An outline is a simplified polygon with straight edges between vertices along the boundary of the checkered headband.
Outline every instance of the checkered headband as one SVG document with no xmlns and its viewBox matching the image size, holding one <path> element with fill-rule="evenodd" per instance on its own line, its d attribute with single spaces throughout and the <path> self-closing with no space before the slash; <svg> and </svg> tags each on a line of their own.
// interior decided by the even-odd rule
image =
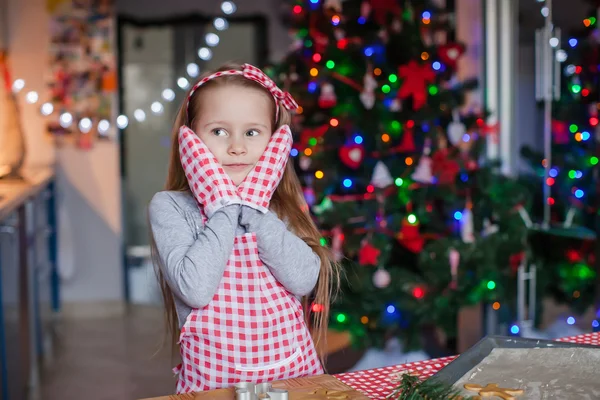
<svg viewBox="0 0 600 400">
<path fill-rule="evenodd" d="M 216 72 L 204 78 L 195 84 L 191 90 L 187 99 L 186 110 L 189 116 L 189 104 L 192 96 L 197 89 L 204 84 L 209 81 L 216 78 L 227 75 L 241 75 L 245 78 L 254 81 L 258 83 L 268 90 L 272 95 L 275 101 L 276 109 L 276 121 L 279 117 L 279 102 L 288 110 L 295 110 L 298 106 L 298 105 L 289 92 L 285 92 L 278 87 L 263 71 L 256 67 L 246 63 L 242 65 L 242 70 L 228 70 Z"/>
</svg>

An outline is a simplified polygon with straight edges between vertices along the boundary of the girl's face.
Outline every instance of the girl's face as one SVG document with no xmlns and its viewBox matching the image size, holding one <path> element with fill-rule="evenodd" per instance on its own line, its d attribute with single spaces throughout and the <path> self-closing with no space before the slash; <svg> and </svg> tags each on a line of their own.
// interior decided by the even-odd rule
<svg viewBox="0 0 600 400">
<path fill-rule="evenodd" d="M 194 121 L 193 130 L 207 146 L 233 181 L 236 186 L 240 184 L 258 161 L 265 150 L 272 133 L 272 102 L 268 95 L 259 90 L 235 85 L 224 85 L 204 89 L 200 101 L 200 113 Z"/>
</svg>

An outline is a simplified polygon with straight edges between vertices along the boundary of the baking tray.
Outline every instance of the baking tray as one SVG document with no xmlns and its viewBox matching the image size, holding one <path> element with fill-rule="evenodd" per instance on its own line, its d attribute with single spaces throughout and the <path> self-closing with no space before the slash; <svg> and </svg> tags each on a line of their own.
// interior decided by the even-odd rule
<svg viewBox="0 0 600 400">
<path fill-rule="evenodd" d="M 561 348 L 595 348 L 600 350 L 600 346 L 588 345 L 550 340 L 523 338 L 512 336 L 487 336 L 481 340 L 468 350 L 460 355 L 436 374 L 432 376 L 431 380 L 437 380 L 452 385 L 489 355 L 494 348 Z"/>
</svg>

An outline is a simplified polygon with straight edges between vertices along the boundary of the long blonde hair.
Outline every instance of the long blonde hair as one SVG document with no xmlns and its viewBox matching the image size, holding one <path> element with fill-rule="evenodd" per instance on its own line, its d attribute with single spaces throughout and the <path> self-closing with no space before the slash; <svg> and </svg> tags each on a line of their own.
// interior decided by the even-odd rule
<svg viewBox="0 0 600 400">
<path fill-rule="evenodd" d="M 314 292 L 303 300 L 306 319 L 311 328 L 315 344 L 320 348 L 319 344 L 325 341 L 328 324 L 330 304 L 334 293 L 339 287 L 339 266 L 333 259 L 330 250 L 321 244 L 321 235 L 309 213 L 300 184 L 292 163 L 288 162 L 280 183 L 274 193 L 270 203 L 271 210 L 288 223 L 290 230 L 308 244 L 321 260 L 320 270 L 317 284 Z M 283 125 L 291 125 L 291 115 L 285 107 L 279 106 L 279 120 L 275 121 L 275 100 L 263 86 L 240 75 L 225 75 L 209 81 L 197 89 L 193 94 L 187 107 L 188 93 L 178 112 L 171 134 L 171 150 L 168 173 L 165 190 L 174 191 L 189 191 L 188 182 L 181 164 L 178 147 L 178 133 L 181 126 L 186 125 L 192 128 L 194 120 L 200 109 L 200 98 L 207 87 L 226 85 L 235 85 L 252 88 L 262 91 L 271 99 L 274 130 Z M 161 289 L 166 315 L 167 332 L 172 335 L 174 347 L 179 337 L 179 327 L 173 295 L 171 289 L 164 278 L 156 245 L 151 232 L 151 244 L 152 256 Z M 217 71 L 241 69 L 241 65 L 227 64 L 214 71 L 205 73 L 199 80 Z M 315 313 L 310 305 L 310 300 L 323 307 L 315 307 Z M 325 354 L 321 352 L 320 356 L 323 361 Z"/>
</svg>

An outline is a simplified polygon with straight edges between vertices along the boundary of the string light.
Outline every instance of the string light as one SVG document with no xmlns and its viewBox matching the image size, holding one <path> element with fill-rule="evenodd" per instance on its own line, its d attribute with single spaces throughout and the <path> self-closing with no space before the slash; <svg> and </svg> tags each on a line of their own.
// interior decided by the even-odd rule
<svg viewBox="0 0 600 400">
<path fill-rule="evenodd" d="M 382 134 L 381 138 L 384 143 L 386 143 L 390 141 L 390 137 L 387 133 L 383 133 L 385 134 Z"/>
<path fill-rule="evenodd" d="M 366 325 L 369 321 L 369 318 L 366 316 L 362 316 L 360 320 L 362 324 Z"/>
<path fill-rule="evenodd" d="M 496 286 L 496 284 L 493 280 L 489 280 L 487 284 L 487 288 L 490 290 L 494 290 Z"/>
<path fill-rule="evenodd" d="M 343 323 L 345 322 L 347 318 L 346 318 L 345 314 L 341 313 L 339 313 L 336 318 L 339 323 Z"/>
<path fill-rule="evenodd" d="M 319 73 L 317 68 L 311 68 L 310 70 L 310 74 L 312 77 L 316 77 L 318 74 Z"/>
<path fill-rule="evenodd" d="M 574 317 L 571 316 L 567 318 L 567 324 L 572 325 L 574 325 L 576 321 Z"/>
<path fill-rule="evenodd" d="M 221 9 L 225 14 L 229 15 L 233 14 L 236 10 L 237 8 L 235 4 L 233 2 L 229 1 L 224 1 L 221 5 Z"/>
<path fill-rule="evenodd" d="M 388 305 L 386 309 L 386 310 L 388 314 L 392 314 L 395 313 L 396 309 L 395 306 L 391 305 Z"/>
<path fill-rule="evenodd" d="M 73 115 L 68 112 L 63 112 L 59 117 L 59 123 L 64 128 L 68 128 L 73 123 L 74 119 Z M 236 12 L 237 7 L 233 1 L 223 1 L 221 4 L 221 10 L 226 15 L 230 15 Z M 83 116 L 79 122 L 78 126 L 82 132 L 86 131 L 89 132 L 93 126 L 93 122 L 91 118 Z M 229 26 L 228 21 L 224 18 L 218 17 L 213 20 L 213 25 L 217 31 L 221 31 L 226 30 Z M 213 47 L 217 46 L 220 41 L 219 36 L 215 33 L 210 32 L 205 35 L 205 41 L 208 46 Z M 207 47 L 201 47 L 198 51 L 198 55 L 200 59 L 207 61 L 211 59 L 213 55 L 212 50 Z M 52 103 L 46 101 L 40 108 L 40 113 L 45 116 L 49 116 L 54 113 L 55 109 Z M 25 81 L 19 77 L 11 84 L 11 90 L 16 94 L 25 88 Z M 187 65 L 186 71 L 191 78 L 196 78 L 199 74 L 199 67 L 194 62 Z M 124 129 L 128 126 L 129 118 L 124 115 L 119 115 L 116 119 L 116 126 L 120 129 Z M 29 91 L 24 98 L 27 103 L 34 104 L 39 101 L 39 94 L 34 91 Z M 162 98 L 166 101 L 173 101 L 176 97 L 173 89 L 167 88 L 162 91 Z M 98 124 L 98 132 L 104 134 L 110 129 L 110 122 L 103 118 Z M 159 102 L 155 101 L 151 103 L 151 111 L 156 114 L 161 114 L 164 110 L 164 106 Z M 146 112 L 140 108 L 134 111 L 134 118 L 138 121 L 144 121 L 146 117 Z M 177 86 L 184 90 L 188 88 L 190 83 L 186 78 L 180 77 L 177 81 Z"/>
<path fill-rule="evenodd" d="M 339 125 L 339 121 L 335 118 L 331 118 L 333 119 L 330 119 L 330 125 L 333 127 L 337 127 Z"/>
<path fill-rule="evenodd" d="M 312 150 L 310 148 L 306 148 L 304 151 L 304 155 L 309 156 L 313 155 L 312 154 Z"/>
<path fill-rule="evenodd" d="M 333 69 L 335 66 L 335 62 L 331 60 L 330 60 L 326 62 L 326 67 L 329 69 Z"/>
<path fill-rule="evenodd" d="M 325 176 L 324 175 L 323 171 L 319 171 L 321 170 L 315 172 L 315 176 L 317 179 L 321 179 Z"/>
<path fill-rule="evenodd" d="M 323 305 L 317 303 L 313 303 L 312 307 L 312 311 L 315 312 L 319 312 L 323 311 L 324 307 Z"/>
<path fill-rule="evenodd" d="M 501 306 L 499 302 L 498 303 L 497 301 L 493 303 L 492 308 L 495 310 L 499 310 Z"/>
<path fill-rule="evenodd" d="M 413 159 L 410 157 L 406 157 L 405 162 L 406 165 L 409 166 L 413 164 Z"/>
<path fill-rule="evenodd" d="M 520 328 L 516 325 L 512 325 L 510 329 L 510 331 L 513 335 L 517 335 L 520 331 Z"/>
<path fill-rule="evenodd" d="M 213 24 L 216 30 L 217 29 L 219 31 L 223 31 L 227 29 L 228 27 L 228 22 L 224 18 L 218 17 L 214 20 Z"/>
<path fill-rule="evenodd" d="M 415 215 L 414 214 L 410 214 L 409 216 L 408 214 L 407 220 L 409 223 L 414 225 L 417 221 L 417 219 Z"/>
<path fill-rule="evenodd" d="M 317 63 L 321 61 L 322 57 L 320 54 L 316 53 L 314 53 L 312 59 L 313 57 L 313 61 Z"/>
<path fill-rule="evenodd" d="M 299 5 L 297 5 L 293 7 L 293 12 L 296 14 L 298 14 L 302 13 L 302 7 Z"/>
<path fill-rule="evenodd" d="M 86 118 L 81 119 L 79 123 L 79 128 L 82 133 L 87 133 L 91 130 L 92 126 L 92 122 L 90 118 L 84 117 Z"/>
</svg>

